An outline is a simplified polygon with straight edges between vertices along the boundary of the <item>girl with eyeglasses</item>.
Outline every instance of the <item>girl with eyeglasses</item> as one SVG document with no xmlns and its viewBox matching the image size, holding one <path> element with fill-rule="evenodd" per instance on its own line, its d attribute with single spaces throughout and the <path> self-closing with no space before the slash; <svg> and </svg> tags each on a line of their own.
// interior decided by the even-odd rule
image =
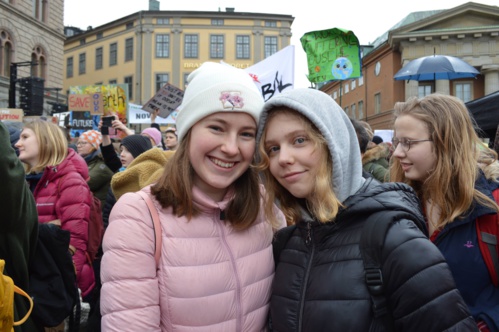
<svg viewBox="0 0 499 332">
<path fill-rule="evenodd" d="M 414 188 L 421 201 L 431 239 L 444 255 L 450 267 L 458 288 L 476 320 L 481 331 L 499 331 L 499 289 L 494 284 L 479 246 L 476 222 L 485 215 L 498 213 L 498 207 L 491 192 L 499 187 L 498 179 L 499 165 L 496 159 L 496 153 L 483 145 L 477 135 L 465 104 L 456 97 L 439 94 L 433 94 L 420 99 L 415 98 L 395 104 L 395 116 L 393 145 L 394 149 L 391 171 L 391 181 L 407 183 Z"/>
</svg>

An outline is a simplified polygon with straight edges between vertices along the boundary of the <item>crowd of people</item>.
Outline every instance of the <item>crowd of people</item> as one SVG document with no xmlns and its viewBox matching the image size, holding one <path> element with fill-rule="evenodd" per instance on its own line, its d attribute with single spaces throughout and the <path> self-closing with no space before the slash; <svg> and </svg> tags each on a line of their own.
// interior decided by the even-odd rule
<svg viewBox="0 0 499 332">
<path fill-rule="evenodd" d="M 385 142 L 364 122 L 351 119 L 331 97 L 315 89 L 296 89 L 282 92 L 266 102 L 246 71 L 208 61 L 191 73 L 175 125 L 163 131 L 155 124 L 136 134 L 115 117 L 110 126 L 122 133 L 120 142 L 114 142 L 102 120 L 96 129 L 83 132 L 76 141 L 76 150 L 70 147 L 63 131 L 57 125 L 41 120 L 25 124 L 22 129 L 0 125 L 0 163 L 6 216 L 0 225 L 0 258 L 6 260 L 6 272 L 20 286 L 29 289 L 30 262 L 35 255 L 39 224 L 52 224 L 70 233 L 69 251 L 72 256 L 82 301 L 91 305 L 85 331 L 486 331 L 499 332 L 499 301 L 498 272 L 489 267 L 498 263 L 497 234 L 485 233 L 483 225 L 497 224 L 499 208 L 494 197 L 499 187 L 499 164 L 496 153 L 481 143 L 464 103 L 453 96 L 435 94 L 395 104 L 393 142 Z M 86 256 L 93 195 L 101 201 L 104 234 L 99 254 L 93 262 Z M 37 321 L 30 319 L 14 331 L 45 331 Z M 20 318 L 28 311 L 25 301 L 15 295 L 15 315 Z M 496 235 L 496 244 L 486 257 L 479 242 Z"/>
</svg>

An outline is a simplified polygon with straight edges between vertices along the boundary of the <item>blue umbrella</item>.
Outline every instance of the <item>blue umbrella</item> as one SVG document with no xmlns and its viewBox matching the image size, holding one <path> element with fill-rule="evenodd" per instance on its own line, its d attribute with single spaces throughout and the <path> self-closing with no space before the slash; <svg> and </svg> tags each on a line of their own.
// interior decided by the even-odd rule
<svg viewBox="0 0 499 332">
<path fill-rule="evenodd" d="M 394 77 L 395 80 L 412 80 L 419 81 L 442 80 L 450 80 L 464 78 L 474 78 L 479 72 L 472 66 L 460 59 L 455 57 L 442 55 L 434 55 L 418 58 L 411 61 L 397 72 Z"/>
</svg>

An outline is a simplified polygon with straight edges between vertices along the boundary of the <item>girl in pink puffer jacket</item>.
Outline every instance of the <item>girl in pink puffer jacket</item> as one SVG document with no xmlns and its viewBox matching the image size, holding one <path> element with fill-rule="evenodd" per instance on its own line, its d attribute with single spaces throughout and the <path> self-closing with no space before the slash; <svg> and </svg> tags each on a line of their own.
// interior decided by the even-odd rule
<svg viewBox="0 0 499 332">
<path fill-rule="evenodd" d="M 101 307 L 103 331 L 258 331 L 266 329 L 270 293 L 274 272 L 274 264 L 271 245 L 274 231 L 285 225 L 284 217 L 276 207 L 273 212 L 279 216 L 277 225 L 272 225 L 261 211 L 262 197 L 265 193 L 254 168 L 250 167 L 254 157 L 256 132 L 263 99 L 249 75 L 242 70 L 215 63 L 206 63 L 189 75 L 189 81 L 177 119 L 179 147 L 167 163 L 163 174 L 156 184 L 142 189 L 153 199 L 160 216 L 162 244 L 159 266 L 155 260 L 155 232 L 146 204 L 137 193 L 127 193 L 120 198 L 112 210 L 103 245 Z"/>
</svg>

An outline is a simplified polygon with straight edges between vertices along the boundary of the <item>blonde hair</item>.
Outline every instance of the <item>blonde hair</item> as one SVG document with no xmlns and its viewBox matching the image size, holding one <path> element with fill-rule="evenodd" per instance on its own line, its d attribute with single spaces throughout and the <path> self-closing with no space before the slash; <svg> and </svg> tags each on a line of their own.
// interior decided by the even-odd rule
<svg viewBox="0 0 499 332">
<path fill-rule="evenodd" d="M 475 183 L 479 175 L 479 166 L 480 146 L 483 146 L 476 133 L 467 109 L 461 100 L 452 96 L 435 93 L 420 99 L 412 98 L 405 102 L 397 102 L 394 108 L 395 119 L 402 116 L 407 115 L 423 122 L 428 130 L 436 158 L 436 166 L 422 183 L 407 179 L 401 167 L 398 158 L 392 158 L 391 175 L 391 181 L 407 183 L 415 189 L 422 202 L 430 201 L 433 206 L 438 208 L 440 212 L 439 218 L 435 225 L 439 229 L 461 217 L 467 212 L 475 201 L 481 204 L 498 210 L 497 204 L 475 188 Z M 489 158 L 496 159 L 496 152 L 484 147 Z M 488 164 L 493 161 L 487 160 Z M 431 214 L 431 210 L 426 212 Z"/>
<path fill-rule="evenodd" d="M 185 135 L 174 154 L 168 161 L 161 177 L 157 183 L 151 187 L 151 191 L 163 208 L 171 207 L 176 216 L 185 216 L 190 220 L 201 212 L 193 203 L 192 191 L 194 171 L 189 156 L 189 152 L 191 137 L 191 128 Z M 260 210 L 260 192 L 258 175 L 252 167 L 249 167 L 232 185 L 235 190 L 235 196 L 228 205 L 225 211 L 225 218 L 236 230 L 243 230 L 248 228 L 255 222 Z"/>
<path fill-rule="evenodd" d="M 321 154 L 321 159 L 318 163 L 319 169 L 316 176 L 312 198 L 306 201 L 307 208 L 318 221 L 325 223 L 334 220 L 342 205 L 334 193 L 332 182 L 332 176 L 333 170 L 332 159 L 325 139 L 315 125 L 304 116 L 293 110 L 285 107 L 272 109 L 268 115 L 259 144 L 258 150 L 260 160 L 256 167 L 262 172 L 264 184 L 267 191 L 264 210 L 266 217 L 274 223 L 278 221 L 273 211 L 274 202 L 277 201 L 286 218 L 288 224 L 293 224 L 299 221 L 301 216 L 300 205 L 300 200 L 287 191 L 273 176 L 270 171 L 270 160 L 265 146 L 266 132 L 269 123 L 277 114 L 282 114 L 299 119 L 303 126 L 305 131 L 317 149 Z"/>
<path fill-rule="evenodd" d="M 60 127 L 53 123 L 41 120 L 37 120 L 26 124 L 25 124 L 23 129 L 31 129 L 34 133 L 39 145 L 39 151 L 38 164 L 31 166 L 26 163 L 26 173 L 38 173 L 44 170 L 48 166 L 57 166 L 67 157 L 68 151 L 68 142 L 66 136 Z"/>
</svg>

